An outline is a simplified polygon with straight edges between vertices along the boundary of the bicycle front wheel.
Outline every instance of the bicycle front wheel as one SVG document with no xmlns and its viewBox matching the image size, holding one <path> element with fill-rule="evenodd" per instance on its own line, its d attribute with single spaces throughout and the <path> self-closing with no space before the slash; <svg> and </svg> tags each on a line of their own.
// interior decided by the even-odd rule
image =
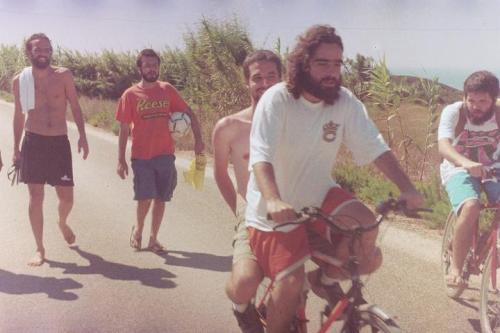
<svg viewBox="0 0 500 333">
<path fill-rule="evenodd" d="M 356 319 L 354 323 L 349 323 L 356 327 L 349 326 L 349 324 L 346 324 L 341 332 L 344 333 L 349 333 L 353 332 L 362 333 L 400 333 L 402 332 L 400 328 L 393 319 L 386 314 L 379 308 L 377 306 L 373 305 L 366 304 L 361 306 L 357 311 Z"/>
<path fill-rule="evenodd" d="M 491 282 L 492 273 L 492 252 L 491 250 L 486 260 L 486 266 L 483 272 L 480 296 L 480 316 L 481 332 L 486 333 L 500 332 L 500 292 L 498 288 L 498 281 L 494 289 Z M 497 277 L 499 276 L 500 268 L 495 267 L 496 272 L 493 272 Z"/>
</svg>

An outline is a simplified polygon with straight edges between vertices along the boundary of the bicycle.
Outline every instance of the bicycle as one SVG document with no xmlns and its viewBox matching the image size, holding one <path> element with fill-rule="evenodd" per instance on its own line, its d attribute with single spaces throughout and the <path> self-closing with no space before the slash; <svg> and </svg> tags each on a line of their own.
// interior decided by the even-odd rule
<svg viewBox="0 0 500 333">
<path fill-rule="evenodd" d="M 349 289 L 332 309 L 328 304 L 321 313 L 321 319 L 319 333 L 331 332 L 333 323 L 341 319 L 344 321 L 340 332 L 345 333 L 379 332 L 388 333 L 400 333 L 401 329 L 392 318 L 376 305 L 367 303 L 362 294 L 363 283 L 358 269 L 359 263 L 355 251 L 355 245 L 363 233 L 376 229 L 382 222 L 390 211 L 400 211 L 409 216 L 415 217 L 415 213 L 419 211 L 431 211 L 427 209 L 420 209 L 409 211 L 403 202 L 390 198 L 379 205 L 376 210 L 378 215 L 374 224 L 367 226 L 358 226 L 352 229 L 343 228 L 335 224 L 336 216 L 330 216 L 323 213 L 320 208 L 312 207 L 303 208 L 298 214 L 297 220 L 279 225 L 275 229 L 289 225 L 307 223 L 319 220 L 328 225 L 333 231 L 350 237 L 349 246 L 349 260 L 344 266 L 349 273 L 351 284 Z M 299 308 L 292 322 L 290 332 L 299 333 L 307 333 L 307 320 L 305 314 L 305 306 L 307 295 L 306 292 Z M 265 327 L 265 308 L 266 300 L 270 293 L 274 280 L 267 287 L 260 301 L 255 305 Z"/>
<path fill-rule="evenodd" d="M 471 275 L 482 275 L 480 290 L 480 317 L 481 329 L 483 333 L 500 332 L 500 296 L 497 286 L 498 252 L 497 246 L 498 230 L 498 220 L 492 219 L 491 223 L 486 231 L 480 233 L 479 226 L 479 219 L 488 211 L 494 214 L 500 208 L 500 204 L 484 204 L 482 203 L 480 207 L 480 217 L 474 226 L 474 231 L 472 237 L 472 244 L 465 258 L 460 278 L 466 283 L 450 289 L 447 285 L 447 293 L 450 298 L 458 298 L 464 291 L 469 283 Z M 449 214 L 446 222 L 441 253 L 442 269 L 446 284 L 446 277 L 449 273 L 452 257 L 452 243 L 457 216 L 452 210 Z"/>
</svg>

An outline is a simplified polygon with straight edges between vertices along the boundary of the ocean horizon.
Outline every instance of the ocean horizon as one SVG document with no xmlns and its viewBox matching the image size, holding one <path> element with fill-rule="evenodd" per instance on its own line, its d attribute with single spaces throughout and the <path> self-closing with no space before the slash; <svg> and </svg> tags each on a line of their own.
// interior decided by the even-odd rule
<svg viewBox="0 0 500 333">
<path fill-rule="evenodd" d="M 389 68 L 391 74 L 396 75 L 407 75 L 421 77 L 429 79 L 439 78 L 438 79 L 439 82 L 460 90 L 463 90 L 463 83 L 468 76 L 474 72 L 480 70 L 487 70 L 491 72 L 500 78 L 500 69 L 486 69 L 488 68 L 480 69 L 461 69 L 439 68 Z"/>
</svg>

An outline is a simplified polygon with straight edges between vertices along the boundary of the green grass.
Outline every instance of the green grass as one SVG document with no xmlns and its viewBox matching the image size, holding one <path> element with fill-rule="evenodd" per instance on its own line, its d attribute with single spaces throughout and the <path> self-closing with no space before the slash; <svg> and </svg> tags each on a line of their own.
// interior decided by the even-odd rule
<svg viewBox="0 0 500 333">
<path fill-rule="evenodd" d="M 336 166 L 333 171 L 333 176 L 341 187 L 353 193 L 363 202 L 374 205 L 388 198 L 389 194 L 395 197 L 399 196 L 399 191 L 396 186 L 370 167 L 359 167 L 348 161 L 344 161 Z M 427 180 L 416 184 L 418 191 L 424 195 L 425 201 L 425 207 L 433 209 L 433 213 L 425 213 L 421 214 L 428 228 L 439 229 L 443 228 L 448 214 L 450 210 L 450 205 L 446 193 L 442 188 L 439 177 L 435 175 Z"/>
<path fill-rule="evenodd" d="M 115 119 L 115 115 L 117 104 L 118 103 L 112 100 L 90 98 L 88 97 L 80 97 L 79 101 L 83 112 L 84 118 L 89 125 L 107 130 L 117 135 L 119 131 L 119 123 Z"/>
</svg>

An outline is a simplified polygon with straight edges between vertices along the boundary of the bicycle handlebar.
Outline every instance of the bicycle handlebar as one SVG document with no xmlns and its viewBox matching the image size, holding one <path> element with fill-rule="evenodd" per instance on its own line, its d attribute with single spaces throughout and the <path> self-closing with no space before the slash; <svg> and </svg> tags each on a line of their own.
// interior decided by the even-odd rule
<svg viewBox="0 0 500 333">
<path fill-rule="evenodd" d="M 311 221 L 317 219 L 321 220 L 326 223 L 336 231 L 342 233 L 346 234 L 363 233 L 374 229 L 378 227 L 388 213 L 392 211 L 399 211 L 410 217 L 419 217 L 417 213 L 420 212 L 432 212 L 432 209 L 425 208 L 411 209 L 411 210 L 406 207 L 406 202 L 401 200 L 397 200 L 393 198 L 389 198 L 378 205 L 376 211 L 379 215 L 375 223 L 368 226 L 364 226 L 360 225 L 352 229 L 342 228 L 333 222 L 340 216 L 332 216 L 325 214 L 319 207 L 305 207 L 298 212 L 297 213 L 297 219 L 293 221 L 282 223 L 272 228 L 275 230 L 288 225 L 296 225 L 310 222 Z M 268 219 L 270 219 L 270 214 L 268 214 Z"/>
</svg>

